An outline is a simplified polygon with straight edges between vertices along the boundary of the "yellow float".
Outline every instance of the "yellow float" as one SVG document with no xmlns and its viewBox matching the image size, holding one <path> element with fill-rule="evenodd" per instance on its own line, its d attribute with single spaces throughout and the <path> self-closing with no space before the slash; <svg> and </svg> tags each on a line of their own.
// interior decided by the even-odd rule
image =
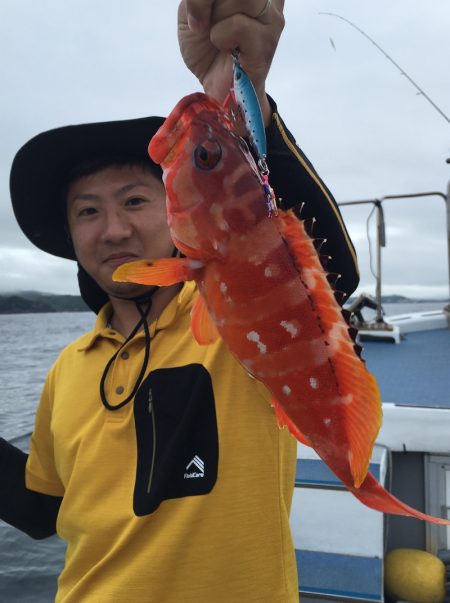
<svg viewBox="0 0 450 603">
<path fill-rule="evenodd" d="M 427 552 L 413 549 L 400 548 L 392 551 L 386 556 L 384 566 L 385 574 L 384 579 L 386 594 L 393 599 L 417 603 L 443 603 L 446 595 L 445 576 L 446 572 L 444 563 L 435 556 Z"/>
</svg>

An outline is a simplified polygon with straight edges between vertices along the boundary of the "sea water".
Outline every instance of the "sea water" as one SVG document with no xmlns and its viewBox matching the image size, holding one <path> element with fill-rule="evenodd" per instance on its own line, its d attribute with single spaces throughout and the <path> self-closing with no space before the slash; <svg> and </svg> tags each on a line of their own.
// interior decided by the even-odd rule
<svg viewBox="0 0 450 603">
<path fill-rule="evenodd" d="M 27 451 L 29 436 L 33 428 L 35 410 L 40 396 L 40 392 L 48 370 L 64 347 L 83 333 L 91 329 L 96 317 L 90 312 L 74 313 L 23 314 L 9 315 L 0 315 L 0 436 Z M 37 541 L 0 521 L 0 603 L 47 603 L 54 600 L 57 584 L 57 577 L 63 565 L 65 550 L 64 543 L 56 536 L 43 540 Z"/>
<path fill-rule="evenodd" d="M 95 317 L 91 312 L 79 313 L 61 313 L 0 315 L 0 436 L 26 450 L 30 434 L 33 428 L 34 416 L 43 383 L 48 370 L 63 347 L 93 327 Z M 57 577 L 64 563 L 65 544 L 55 536 L 41 541 L 36 541 L 0 521 L 0 603 L 49 603 L 54 600 L 57 584 Z M 384 309 L 387 315 L 415 311 L 424 311 L 442 308 L 443 304 L 430 302 L 417 304 L 385 304 Z"/>
</svg>

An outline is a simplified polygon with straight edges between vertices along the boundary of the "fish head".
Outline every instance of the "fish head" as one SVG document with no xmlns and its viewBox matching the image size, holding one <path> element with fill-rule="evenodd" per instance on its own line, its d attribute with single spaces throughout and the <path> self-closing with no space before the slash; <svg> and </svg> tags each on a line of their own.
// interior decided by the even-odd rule
<svg viewBox="0 0 450 603">
<path fill-rule="evenodd" d="M 165 186 L 168 223 L 174 243 L 185 255 L 205 258 L 225 256 L 230 233 L 233 229 L 233 221 L 239 220 L 235 210 L 244 212 L 245 198 L 250 189 L 262 190 L 262 180 L 254 160 L 244 140 L 233 131 L 233 122 L 226 110 L 212 98 L 200 93 L 196 93 L 183 98 L 176 106 L 149 144 L 149 153 L 153 161 L 162 165 Z M 264 201 L 260 207 L 264 213 Z"/>
</svg>

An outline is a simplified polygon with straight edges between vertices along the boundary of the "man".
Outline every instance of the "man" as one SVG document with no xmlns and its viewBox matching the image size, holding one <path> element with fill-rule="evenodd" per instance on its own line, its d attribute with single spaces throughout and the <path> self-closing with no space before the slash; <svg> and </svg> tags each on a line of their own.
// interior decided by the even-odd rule
<svg viewBox="0 0 450 603">
<path fill-rule="evenodd" d="M 246 602 L 288 603 L 298 600 L 295 558 L 289 530 L 289 514 L 295 470 L 296 442 L 287 432 L 277 427 L 267 390 L 247 374 L 219 340 L 210 346 L 198 346 L 191 335 L 189 313 L 197 294 L 193 285 L 153 288 L 112 282 L 113 269 L 127 261 L 148 257 L 171 257 L 175 252 L 165 220 L 164 192 L 160 170 L 146 155 L 147 144 L 162 122 L 161 117 L 65 127 L 41 134 L 24 145 L 15 158 L 11 174 L 11 194 L 16 217 L 25 234 L 42 250 L 78 261 L 81 294 L 98 315 L 95 329 L 66 348 L 49 372 L 39 406 L 28 458 L 5 441 L 0 442 L 0 464 L 5 488 L 0 498 L 0 517 L 38 539 L 57 532 L 67 543 L 66 563 L 59 580 L 57 601 L 62 602 Z M 304 203 L 303 216 L 317 218 L 316 235 L 327 239 L 331 271 L 342 273 L 340 288 L 350 293 L 358 281 L 354 252 L 332 197 L 299 150 L 265 92 L 265 81 L 283 24 L 282 1 L 185 0 L 179 7 L 179 39 L 184 61 L 199 79 L 207 93 L 223 101 L 230 81 L 230 50 L 239 46 L 241 62 L 255 84 L 265 120 L 272 185 L 286 207 Z"/>
</svg>

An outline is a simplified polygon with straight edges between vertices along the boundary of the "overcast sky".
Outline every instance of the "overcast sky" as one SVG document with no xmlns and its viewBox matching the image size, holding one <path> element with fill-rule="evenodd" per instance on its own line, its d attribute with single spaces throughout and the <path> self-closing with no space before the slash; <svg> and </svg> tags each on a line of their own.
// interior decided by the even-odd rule
<svg viewBox="0 0 450 603">
<path fill-rule="evenodd" d="M 332 11 L 352 21 L 373 38 L 420 85 L 446 115 L 450 116 L 450 0 L 285 0 L 286 25 L 266 88 L 278 102 L 280 114 L 339 202 L 391 195 L 435 191 L 446 192 L 450 166 L 444 162 L 450 155 L 450 124 L 418 93 L 405 77 L 364 37 L 344 21 L 318 13 Z M 74 262 L 57 259 L 34 248 L 19 230 L 11 210 L 8 187 L 10 165 L 16 151 L 25 141 L 44 130 L 71 123 L 131 118 L 154 114 L 166 115 L 183 95 L 201 89 L 180 58 L 176 36 L 176 0 L 133 0 L 132 4 L 116 0 L 2 0 L 0 27 L 1 146 L 0 153 L 0 291 L 30 289 L 60 293 L 77 293 Z M 436 196 L 419 200 L 391 201 L 384 204 L 387 227 L 387 246 L 383 251 L 383 292 L 422 297 L 448 297 L 448 268 L 444 201 Z M 374 293 L 374 279 L 370 271 L 366 223 L 371 206 L 343 209 L 344 217 L 358 252 L 361 271 L 361 290 Z M 373 220 L 370 230 L 373 242 L 375 232 Z"/>
</svg>

